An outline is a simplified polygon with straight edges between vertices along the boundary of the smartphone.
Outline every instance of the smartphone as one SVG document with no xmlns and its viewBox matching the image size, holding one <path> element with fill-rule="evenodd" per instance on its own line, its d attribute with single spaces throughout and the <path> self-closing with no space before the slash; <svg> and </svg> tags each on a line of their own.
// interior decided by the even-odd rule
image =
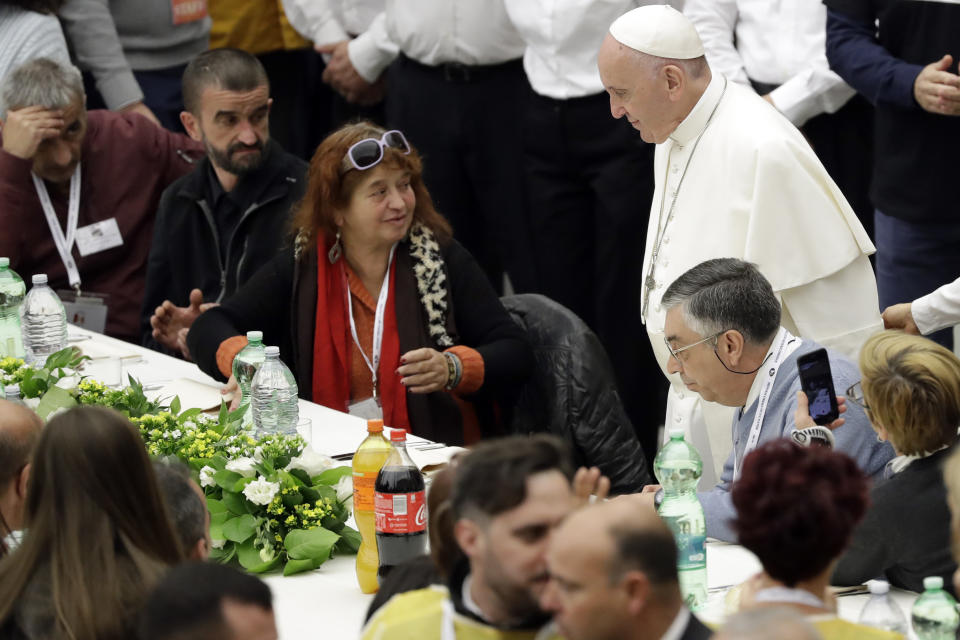
<svg viewBox="0 0 960 640">
<path fill-rule="evenodd" d="M 839 418 L 839 411 L 828 358 L 827 351 L 822 348 L 798 357 L 798 368 L 802 389 L 807 397 L 809 405 L 809 412 L 815 423 L 819 425 L 827 425 Z"/>
</svg>

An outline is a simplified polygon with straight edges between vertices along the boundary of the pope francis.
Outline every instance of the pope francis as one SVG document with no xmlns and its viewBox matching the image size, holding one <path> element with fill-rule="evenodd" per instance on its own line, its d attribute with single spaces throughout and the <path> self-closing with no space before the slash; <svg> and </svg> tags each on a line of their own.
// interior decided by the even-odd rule
<svg viewBox="0 0 960 640">
<path fill-rule="evenodd" d="M 598 68 L 615 118 L 626 117 L 645 141 L 655 143 L 655 190 L 648 226 L 643 269 L 642 318 L 664 374 L 669 354 L 664 342 L 664 314 L 660 302 L 664 290 L 679 275 L 708 258 L 733 257 L 757 264 L 781 299 L 784 325 L 793 333 L 846 353 L 856 360 L 861 345 L 873 333 L 882 328 L 875 279 L 868 257 L 875 249 L 849 205 L 800 132 L 772 106 L 752 91 L 710 71 L 700 39 L 690 20 L 668 5 L 649 5 L 629 11 L 613 23 L 598 55 Z M 732 411 L 703 401 L 673 374 L 667 404 L 666 425 L 684 427 L 704 459 L 704 480 L 712 483 L 730 449 Z"/>
</svg>

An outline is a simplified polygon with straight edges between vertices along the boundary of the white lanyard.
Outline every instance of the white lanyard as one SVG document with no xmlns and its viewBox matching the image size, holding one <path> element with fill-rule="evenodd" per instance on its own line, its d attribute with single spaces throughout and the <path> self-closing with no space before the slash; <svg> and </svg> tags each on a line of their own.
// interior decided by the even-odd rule
<svg viewBox="0 0 960 640">
<path fill-rule="evenodd" d="M 381 356 L 385 309 L 389 291 L 389 284 L 390 272 L 396 245 L 395 243 L 391 249 L 386 272 L 381 286 L 376 308 L 372 341 L 372 359 L 367 357 L 359 341 L 352 308 L 352 298 L 349 283 L 347 287 L 347 304 L 352 335 L 354 341 L 372 375 L 373 397 L 378 406 L 381 404 L 378 391 L 378 372 Z"/>
<path fill-rule="evenodd" d="M 795 338 L 786 328 L 781 327 L 776 338 L 776 347 L 773 359 L 768 369 L 757 401 L 757 408 L 744 450 L 739 457 L 734 450 L 734 482 L 739 478 L 741 464 L 744 457 L 757 446 L 763 421 L 767 410 L 772 389 L 780 366 L 790 353 L 786 349 L 787 344 Z"/>
<path fill-rule="evenodd" d="M 754 598 L 755 602 L 774 603 L 797 604 L 818 608 L 827 608 L 824 602 L 811 593 L 800 589 L 779 586 L 762 589 L 755 594 Z"/>
<path fill-rule="evenodd" d="M 79 293 L 81 280 L 78 268 L 72 254 L 72 249 L 78 224 L 78 218 L 81 182 L 81 167 L 79 161 L 70 180 L 68 211 L 66 236 L 62 231 L 47 189 L 42 179 L 34 173 L 31 174 L 33 182 L 57 249 L 66 270 L 70 286 Z"/>
</svg>

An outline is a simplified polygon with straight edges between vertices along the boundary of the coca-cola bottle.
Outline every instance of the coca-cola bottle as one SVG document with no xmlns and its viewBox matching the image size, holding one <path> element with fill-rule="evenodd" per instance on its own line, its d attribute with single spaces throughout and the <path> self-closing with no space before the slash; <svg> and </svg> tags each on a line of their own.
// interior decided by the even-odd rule
<svg viewBox="0 0 960 640">
<path fill-rule="evenodd" d="M 426 524 L 427 520 L 424 478 L 406 450 L 406 431 L 401 429 L 394 429 L 391 433 L 391 442 L 394 448 L 378 474 L 375 485 L 375 527 L 379 558 L 378 579 L 381 583 L 395 565 L 426 553 Z"/>
</svg>

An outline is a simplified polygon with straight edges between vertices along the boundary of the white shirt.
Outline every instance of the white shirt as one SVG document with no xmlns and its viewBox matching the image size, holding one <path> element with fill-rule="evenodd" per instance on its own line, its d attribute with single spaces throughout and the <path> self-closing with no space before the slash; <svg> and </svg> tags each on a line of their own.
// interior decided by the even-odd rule
<svg viewBox="0 0 960 640">
<path fill-rule="evenodd" d="M 914 301 L 911 307 L 911 313 L 918 328 L 923 335 L 927 335 L 938 330 L 960 323 L 960 277 L 956 280 L 942 286 L 935 291 Z"/>
<path fill-rule="evenodd" d="M 770 94 L 774 103 L 797 127 L 820 113 L 833 113 L 845 104 L 856 92 L 835 73 L 830 71 L 825 51 L 826 7 L 816 0 L 685 0 L 684 13 L 697 27 L 711 68 L 738 83 L 750 86 L 749 80 L 780 86 Z"/>
<path fill-rule="evenodd" d="M 651 3 L 656 0 L 505 0 L 507 13 L 525 42 L 524 67 L 531 86 L 538 94 L 557 99 L 565 99 L 601 93 L 604 89 L 597 67 L 597 54 L 612 22 L 621 15 L 638 6 Z"/>
<path fill-rule="evenodd" d="M 312 41 L 317 45 L 323 45 L 335 43 L 350 39 L 351 35 L 356 35 L 364 32 L 370 27 L 373 21 L 384 9 L 384 0 L 283 0 L 283 9 L 291 25 L 304 37 Z"/>
<path fill-rule="evenodd" d="M 801 134 L 783 115 L 747 88 L 729 81 L 724 91 L 724 77 L 715 73 L 703 96 L 666 142 L 655 147 L 655 191 L 650 215 L 643 269 L 644 280 L 651 273 L 652 253 L 658 237 L 658 220 L 662 237 L 653 275 L 655 283 L 643 318 L 657 359 L 665 373 L 669 353 L 662 338 L 665 314 L 660 302 L 666 287 L 687 270 L 705 260 L 718 257 L 735 257 L 756 263 L 782 302 L 782 323 L 791 333 L 838 350 L 855 359 L 864 341 L 882 328 L 875 279 L 867 256 L 875 250 L 858 219 Z M 713 486 L 731 447 L 730 429 L 735 409 L 701 401 L 699 395 L 686 389 L 678 375 L 670 375 L 666 425 L 685 428 L 704 460 L 703 487 Z M 672 218 L 668 221 L 671 198 L 680 186 Z M 690 163 L 683 184 L 679 184 L 688 159 Z M 707 128 L 707 121 L 716 106 L 715 116 Z M 703 131 L 693 156 L 694 143 Z"/>
<path fill-rule="evenodd" d="M 377 16 L 366 31 L 351 42 L 348 49 L 351 62 L 359 74 L 369 81 L 374 82 L 400 52 L 412 59 L 426 65 L 437 65 L 445 63 L 458 63 L 466 65 L 493 65 L 520 58 L 525 50 L 523 42 L 507 15 L 503 0 L 385 0 L 385 11 Z"/>
</svg>

